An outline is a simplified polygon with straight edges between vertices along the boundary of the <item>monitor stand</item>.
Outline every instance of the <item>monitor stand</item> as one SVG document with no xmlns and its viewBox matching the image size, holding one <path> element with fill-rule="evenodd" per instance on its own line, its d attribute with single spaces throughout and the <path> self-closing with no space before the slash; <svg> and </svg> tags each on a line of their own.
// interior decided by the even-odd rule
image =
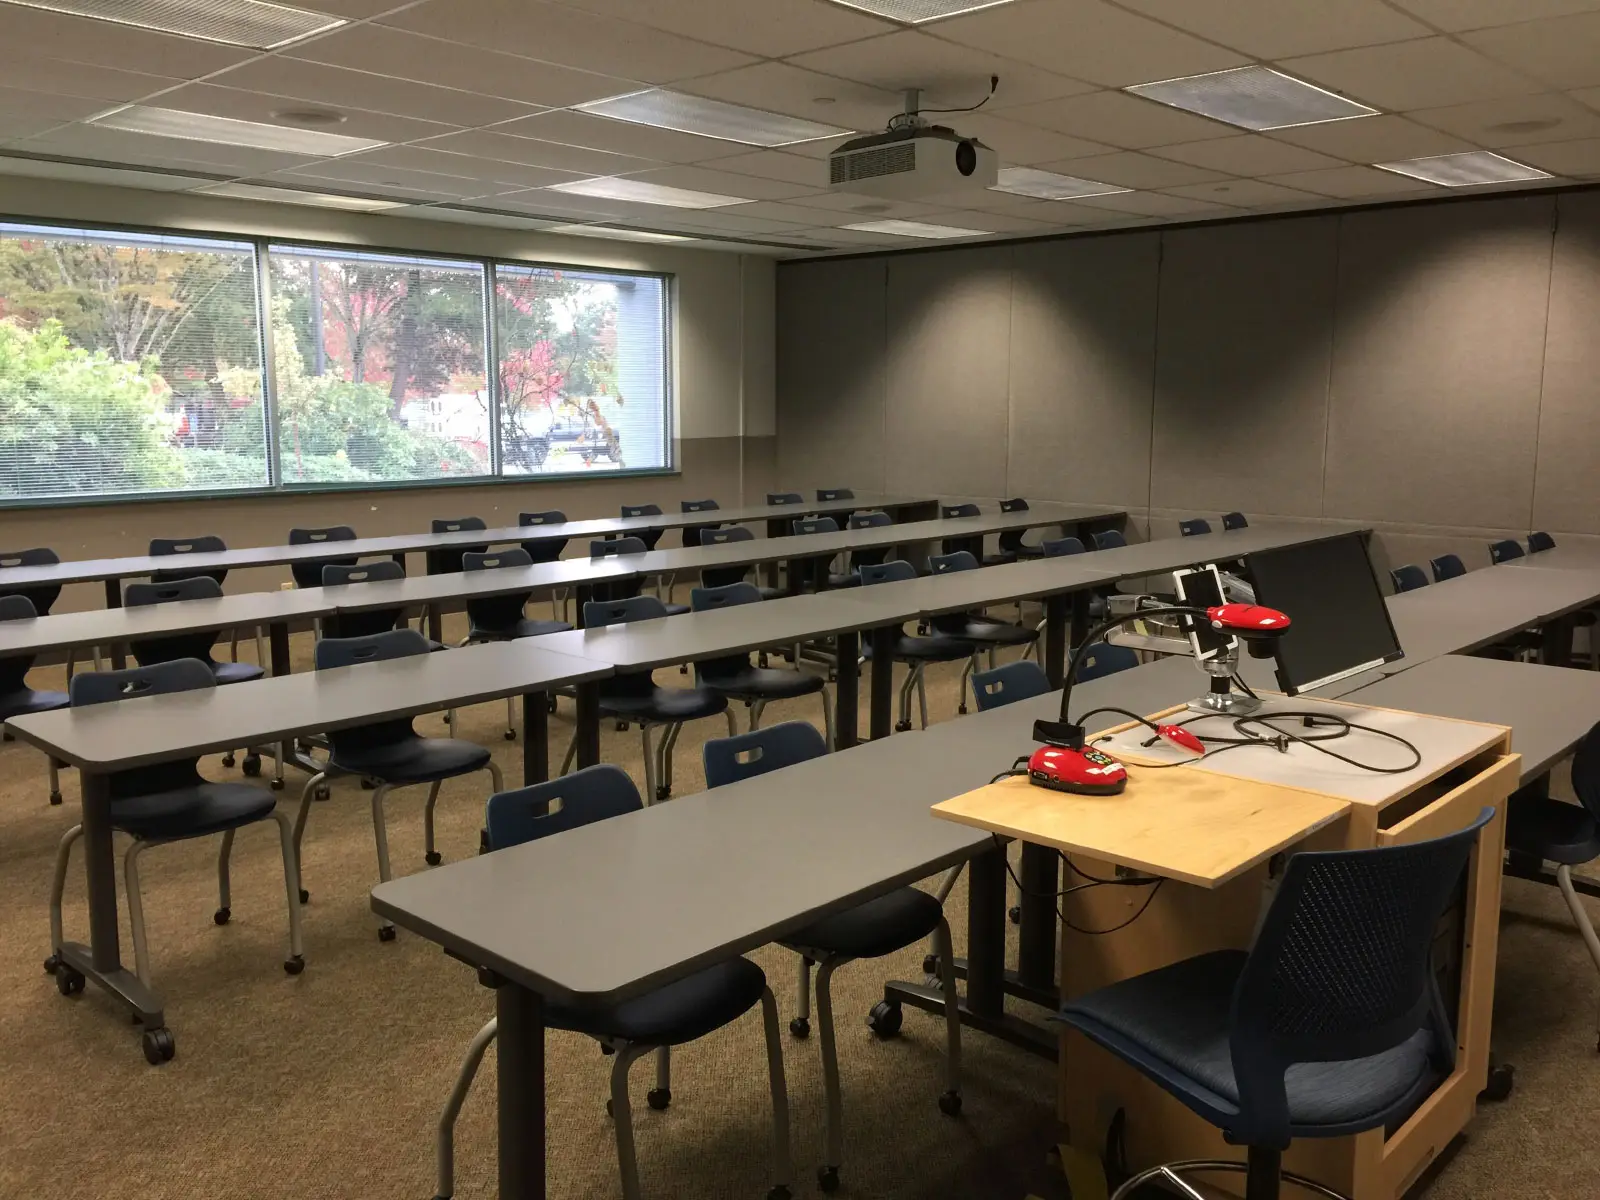
<svg viewBox="0 0 1600 1200">
<path fill-rule="evenodd" d="M 1210 677 L 1210 689 L 1208 693 L 1189 702 L 1189 706 L 1206 712 L 1237 716 L 1249 715 L 1261 707 L 1261 700 L 1234 691 L 1232 679 L 1238 665 L 1238 651 L 1235 647 L 1226 649 L 1214 657 L 1201 663 L 1201 667 Z"/>
</svg>

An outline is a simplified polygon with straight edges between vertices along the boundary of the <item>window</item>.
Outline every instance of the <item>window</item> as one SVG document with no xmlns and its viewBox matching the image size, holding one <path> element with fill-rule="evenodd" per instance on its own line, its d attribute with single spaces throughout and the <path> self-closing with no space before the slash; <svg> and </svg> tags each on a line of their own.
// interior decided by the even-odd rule
<svg viewBox="0 0 1600 1200">
<path fill-rule="evenodd" d="M 170 491 L 262 488 L 271 483 L 266 418 L 262 397 L 261 346 L 255 248 L 247 242 L 0 224 L 0 502 Z"/>
<path fill-rule="evenodd" d="M 665 279 L 653 276 L 632 276 L 546 268 L 502 266 L 496 268 L 496 319 L 498 336 L 501 464 L 504 474 L 560 473 L 662 468 L 668 463 L 667 318 Z"/>
<path fill-rule="evenodd" d="M 273 246 L 269 252 L 274 389 L 279 427 L 279 466 L 284 484 L 386 482 L 483 476 L 492 473 L 484 304 L 484 269 L 480 264 Z"/>
</svg>

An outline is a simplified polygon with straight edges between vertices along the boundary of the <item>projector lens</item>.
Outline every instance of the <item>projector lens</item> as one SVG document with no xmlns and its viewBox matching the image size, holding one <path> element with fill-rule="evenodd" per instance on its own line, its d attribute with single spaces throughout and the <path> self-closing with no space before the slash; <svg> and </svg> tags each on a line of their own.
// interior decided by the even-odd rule
<svg viewBox="0 0 1600 1200">
<path fill-rule="evenodd" d="M 959 173 L 964 177 L 973 175 L 977 166 L 977 151 L 971 142 L 964 141 L 959 143 L 956 148 L 956 165 Z"/>
</svg>

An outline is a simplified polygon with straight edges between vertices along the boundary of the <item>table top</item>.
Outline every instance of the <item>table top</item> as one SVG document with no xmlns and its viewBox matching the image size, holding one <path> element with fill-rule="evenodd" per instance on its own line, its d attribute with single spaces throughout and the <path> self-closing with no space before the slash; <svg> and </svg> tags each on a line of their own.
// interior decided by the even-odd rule
<svg viewBox="0 0 1600 1200">
<path fill-rule="evenodd" d="M 1518 568 L 1581 570 L 1600 570 L 1600 545 L 1592 542 L 1559 544 L 1551 549 L 1529 554 L 1501 565 Z"/>
<path fill-rule="evenodd" d="M 1165 573 L 1180 568 L 1213 562 L 1225 562 L 1258 551 L 1334 537 L 1353 532 L 1367 532 L 1371 527 L 1359 523 L 1332 521 L 1283 521 L 1186 537 L 1166 538 L 1089 553 L 1096 565 L 1116 579 Z"/>
<path fill-rule="evenodd" d="M 477 965 L 564 1003 L 624 999 L 790 934 L 809 921 L 935 874 L 992 846 L 991 835 L 928 818 L 929 805 L 974 779 L 968 757 L 928 734 L 911 733 L 860 746 L 727 787 L 691 795 L 558 835 L 382 884 L 371 893 L 374 911 Z"/>
<path fill-rule="evenodd" d="M 353 726 L 603 678 L 612 674 L 611 666 L 554 652 L 539 645 L 540 639 L 521 639 L 387 661 L 283 676 L 249 683 L 13 717 L 6 725 L 21 738 L 60 761 L 91 771 L 109 772 L 189 756 L 284 740 L 298 735 Z"/>
</svg>

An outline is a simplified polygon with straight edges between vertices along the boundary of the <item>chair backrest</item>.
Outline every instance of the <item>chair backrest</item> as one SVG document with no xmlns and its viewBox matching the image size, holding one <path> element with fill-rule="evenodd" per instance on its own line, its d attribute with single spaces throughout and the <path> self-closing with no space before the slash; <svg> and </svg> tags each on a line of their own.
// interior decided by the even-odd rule
<svg viewBox="0 0 1600 1200">
<path fill-rule="evenodd" d="M 828 751 L 823 735 L 811 724 L 801 721 L 788 721 L 732 737 L 708 740 L 703 746 L 703 759 L 707 786 L 713 788 L 734 783 L 824 755 Z"/>
<path fill-rule="evenodd" d="M 1029 503 L 1023 498 L 1017 497 L 1000 501 L 999 509 L 1003 513 L 1024 512 L 1029 510 Z"/>
<path fill-rule="evenodd" d="M 31 667 L 35 656 L 28 654 L 0 658 L 0 702 L 8 695 L 24 690 L 26 674 Z M 38 615 L 30 599 L 22 595 L 0 595 L 0 622 L 35 619 Z"/>
<path fill-rule="evenodd" d="M 313 665 L 318 671 L 404 658 L 429 653 L 429 641 L 411 628 L 398 628 L 365 636 L 342 638 L 324 637 L 315 644 Z M 416 737 L 411 717 L 402 717 L 329 732 L 328 737 L 333 757 L 396 744 Z"/>
<path fill-rule="evenodd" d="M 1077 683 L 1085 683 L 1138 666 L 1137 654 L 1131 648 L 1105 643 L 1095 645 L 1085 652 L 1076 676 Z"/>
<path fill-rule="evenodd" d="M 20 586 L 6 583 L 7 568 L 15 568 L 54 565 L 60 562 L 59 556 L 52 549 L 41 547 L 12 551 L 0 551 L 0 596 L 13 595 L 27 596 L 38 615 L 47 615 L 60 594 L 60 585 L 30 585 Z"/>
<path fill-rule="evenodd" d="M 663 603 L 653 595 L 640 595 L 616 600 L 585 602 L 583 610 L 585 627 L 591 628 L 664 617 L 668 615 Z"/>
<path fill-rule="evenodd" d="M 462 545 L 431 549 L 426 552 L 427 570 L 429 574 L 450 574 L 463 571 L 462 558 L 466 552 L 481 552 L 487 549 L 487 545 Z M 431 530 L 435 534 L 479 531 L 487 528 L 485 521 L 478 517 L 432 519 Z"/>
<path fill-rule="evenodd" d="M 817 516 L 815 517 L 799 518 L 792 521 L 791 527 L 795 535 L 802 535 L 839 532 L 838 522 L 832 516 Z"/>
<path fill-rule="evenodd" d="M 321 586 L 336 586 L 402 579 L 406 577 L 405 567 L 390 558 L 348 565 L 333 563 L 323 565 L 321 575 Z"/>
<path fill-rule="evenodd" d="M 1248 527 L 1248 521 L 1242 512 L 1235 511 L 1223 514 L 1222 519 L 1224 530 L 1234 530 Z"/>
<path fill-rule="evenodd" d="M 701 545 L 717 545 L 754 540 L 754 533 L 747 526 L 737 525 L 731 525 L 707 530 L 701 535 Z"/>
<path fill-rule="evenodd" d="M 1044 557 L 1052 557 L 1073 555 L 1085 553 L 1086 549 L 1083 543 L 1078 537 L 1069 535 L 1058 538 L 1045 540 L 1039 544 Z"/>
<path fill-rule="evenodd" d="M 212 664 L 211 650 L 222 631 L 213 629 L 189 632 L 135 641 L 129 646 L 133 656 L 141 666 L 151 666 L 181 659 L 195 659 Z M 220 584 L 210 575 L 181 578 L 166 582 L 131 583 L 125 588 L 124 605 L 130 608 L 170 602 L 218 598 L 223 594 Z"/>
<path fill-rule="evenodd" d="M 552 537 L 526 541 L 520 545 L 530 556 L 532 562 L 539 563 L 557 561 L 567 545 L 568 539 Z M 529 527 L 567 523 L 567 515 L 559 510 L 549 510 L 542 512 L 524 512 L 519 514 L 519 526 Z"/>
<path fill-rule="evenodd" d="M 1527 549 L 1530 554 L 1544 551 L 1555 548 L 1556 542 L 1552 535 L 1543 531 L 1537 531 L 1529 533 L 1527 541 Z"/>
<path fill-rule="evenodd" d="M 880 510 L 869 510 L 851 514 L 849 521 L 849 527 L 853 529 L 873 528 L 884 527 L 894 523 L 889 514 Z"/>
<path fill-rule="evenodd" d="M 645 553 L 649 550 L 643 539 L 636 537 L 623 537 L 610 540 L 595 540 L 590 542 L 590 555 L 593 559 Z"/>
<path fill-rule="evenodd" d="M 222 538 L 214 535 L 203 535 L 198 537 L 179 539 L 151 539 L 147 553 L 153 557 L 181 556 L 191 554 L 222 552 L 227 548 Z M 151 582 L 167 582 L 199 576 L 209 577 L 220 584 L 226 579 L 227 569 L 197 570 L 186 570 L 181 567 L 154 572 L 150 576 Z"/>
<path fill-rule="evenodd" d="M 856 496 L 851 488 L 834 488 L 832 489 L 818 489 L 816 494 L 818 502 L 831 502 L 845 500 L 853 500 Z"/>
<path fill-rule="evenodd" d="M 0 621 L 26 619 L 34 619 L 39 615 L 32 602 L 28 597 L 20 595 L 6 595 L 0 597 Z"/>
<path fill-rule="evenodd" d="M 352 541 L 356 539 L 356 533 L 349 525 L 320 528 L 292 528 L 289 532 L 288 545 L 318 545 L 331 542 Z M 355 557 L 342 557 L 334 559 L 304 560 L 290 564 L 291 575 L 297 587 L 306 588 L 320 586 L 322 577 L 322 567 L 330 562 L 352 564 L 357 561 Z"/>
<path fill-rule="evenodd" d="M 702 586 L 691 590 L 691 610 L 697 612 L 723 608 L 744 604 L 761 602 L 763 598 L 758 587 L 748 582 L 739 581 L 719 586 Z"/>
<path fill-rule="evenodd" d="M 486 806 L 486 827 L 490 850 L 500 850 L 577 828 L 601 820 L 639 810 L 645 807 L 629 775 L 613 764 L 598 764 L 551 781 L 493 795 Z"/>
<path fill-rule="evenodd" d="M 520 548 L 509 548 L 482 552 L 468 552 L 463 555 L 463 571 L 473 571 L 532 566 L 532 559 L 528 552 Z"/>
<path fill-rule="evenodd" d="M 1524 557 L 1524 551 L 1521 545 L 1514 539 L 1504 539 L 1490 543 L 1489 550 L 1492 563 L 1497 565 L 1509 561 Z"/>
<path fill-rule="evenodd" d="M 484 530 L 488 527 L 482 518 L 473 516 L 461 518 L 433 519 L 431 523 L 431 532 L 436 533 L 446 533 L 476 531 Z"/>
<path fill-rule="evenodd" d="M 1487 808 L 1465 829 L 1433 839 L 1368 849 L 1293 854 L 1236 983 L 1230 1017 L 1229 1042 L 1239 1096 L 1239 1122 L 1229 1133 L 1240 1144 L 1286 1147 L 1290 1131 L 1284 1072 L 1295 1063 L 1352 1061 L 1394 1049 L 1431 1025 L 1435 1034 L 1435 1063 L 1453 1056 L 1454 1038 L 1445 1022 L 1430 953 L 1441 915 L 1452 898 L 1479 834 L 1495 813 Z"/>
<path fill-rule="evenodd" d="M 140 697 L 179 693 L 216 687 L 212 668 L 201 660 L 184 658 L 109 672 L 86 672 L 75 674 L 69 685 L 70 705 L 82 707 Z M 117 800 L 175 790 L 200 783 L 197 756 L 112 773 L 107 780 L 111 798 Z"/>
<path fill-rule="evenodd" d="M 739 563 L 723 566 L 705 567 L 701 569 L 701 583 L 703 588 L 717 588 L 741 582 L 749 569 L 748 564 Z M 703 529 L 700 535 L 700 545 L 705 546 L 739 543 L 754 540 L 754 532 L 742 524 L 721 527 L 708 527 Z"/>
<path fill-rule="evenodd" d="M 1429 585 L 1428 576 L 1418 564 L 1405 564 L 1390 571 L 1391 580 L 1395 594 L 1410 591 Z"/>
<path fill-rule="evenodd" d="M 1097 550 L 1122 547 L 1127 545 L 1126 539 L 1120 531 L 1114 530 L 1108 530 L 1093 533 L 1093 539 Z"/>
<path fill-rule="evenodd" d="M 880 564 L 863 564 L 859 569 L 862 586 L 889 582 L 902 581 L 916 578 L 915 568 L 906 560 L 893 560 Z"/>
<path fill-rule="evenodd" d="M 125 589 L 124 604 L 128 607 L 136 607 L 176 601 L 217 598 L 223 595 L 221 586 L 210 576 L 194 576 L 163 583 L 129 583 Z"/>
<path fill-rule="evenodd" d="M 388 608 L 337 610 L 322 619 L 323 638 L 351 638 L 368 636 L 394 629 L 404 612 L 404 605 Z M 406 575 L 405 568 L 398 562 L 386 559 L 351 565 L 328 564 L 323 567 L 322 586 L 342 586 L 403 579 Z"/>
<path fill-rule="evenodd" d="M 1204 518 L 1195 518 L 1179 521 L 1180 536 L 1193 536 L 1212 533 L 1209 521 Z"/>
<path fill-rule="evenodd" d="M 934 575 L 978 569 L 979 563 L 971 551 L 959 550 L 948 554 L 929 557 L 929 564 Z"/>
<path fill-rule="evenodd" d="M 978 516 L 982 514 L 980 508 L 976 503 L 961 503 L 959 504 L 941 506 L 941 518 L 950 519 Z"/>
<path fill-rule="evenodd" d="M 637 505 L 621 505 L 620 515 L 625 518 L 652 516 L 662 515 L 662 510 L 659 505 L 651 503 Z"/>
<path fill-rule="evenodd" d="M 465 605 L 471 629 L 480 634 L 509 633 L 524 616 L 525 605 L 534 592 L 531 588 L 524 591 L 474 597 L 467 600 Z M 531 554 L 518 547 L 478 553 L 468 552 L 463 555 L 463 570 L 468 572 L 532 566 Z"/>
<path fill-rule="evenodd" d="M 714 499 L 706 499 L 704 500 L 687 500 L 681 502 L 681 512 L 689 513 L 719 510 L 720 504 Z"/>
<path fill-rule="evenodd" d="M 1459 555 L 1448 553 L 1431 560 L 1430 564 L 1435 582 L 1440 582 L 1465 575 L 1467 570 Z"/>
<path fill-rule="evenodd" d="M 766 504 L 770 506 L 779 506 L 803 504 L 805 499 L 802 494 L 795 492 L 787 493 L 766 493 Z"/>
<path fill-rule="evenodd" d="M 974 698 L 979 712 L 1049 693 L 1051 689 L 1048 677 L 1040 666 L 1029 658 L 1000 665 L 991 670 L 972 673 L 971 679 Z"/>
<path fill-rule="evenodd" d="M 568 518 L 562 510 L 547 510 L 539 512 L 520 512 L 518 522 L 519 526 L 538 526 L 567 523 Z"/>
</svg>

